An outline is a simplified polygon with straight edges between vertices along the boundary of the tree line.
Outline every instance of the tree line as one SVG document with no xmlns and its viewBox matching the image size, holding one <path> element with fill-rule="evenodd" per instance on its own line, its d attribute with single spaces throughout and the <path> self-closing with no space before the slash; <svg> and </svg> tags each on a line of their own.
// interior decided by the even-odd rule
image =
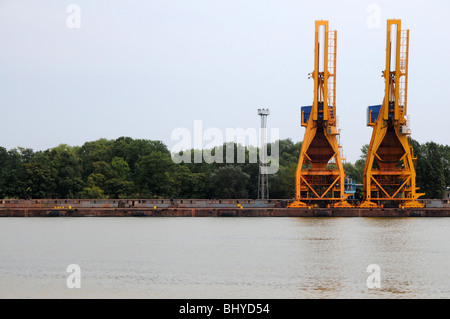
<svg viewBox="0 0 450 319">
<path fill-rule="evenodd" d="M 8 150 L 0 146 L 0 198 L 12 198 L 27 199 L 34 198 L 89 199 L 115 198 L 258 198 L 258 186 L 259 164 L 249 162 L 250 148 L 232 142 L 235 159 L 239 151 L 244 152 L 246 161 L 242 163 L 227 164 L 224 154 L 223 163 L 194 162 L 194 154 L 202 150 L 190 150 L 192 162 L 176 164 L 171 157 L 171 153 L 165 144 L 159 141 L 121 137 L 115 140 L 101 139 L 85 143 L 81 146 L 71 146 L 63 144 L 43 151 L 34 151 L 28 148 L 16 148 Z M 421 144 L 412 139 L 414 154 L 417 158 L 417 182 L 421 192 L 426 192 L 425 198 L 442 198 L 445 187 L 450 186 L 450 147 L 430 142 Z M 279 150 L 279 168 L 277 173 L 269 176 L 270 199 L 294 198 L 295 186 L 295 173 L 302 142 L 293 143 L 290 139 L 278 140 Z M 364 145 L 361 150 L 361 158 L 353 164 L 348 163 L 344 165 L 347 175 L 353 178 L 357 183 L 361 183 L 368 146 Z"/>
</svg>

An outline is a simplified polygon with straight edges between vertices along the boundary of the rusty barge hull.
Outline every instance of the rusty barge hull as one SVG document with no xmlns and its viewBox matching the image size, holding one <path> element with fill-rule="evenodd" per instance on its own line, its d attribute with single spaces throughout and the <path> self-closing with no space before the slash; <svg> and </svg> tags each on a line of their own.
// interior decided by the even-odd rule
<svg viewBox="0 0 450 319">
<path fill-rule="evenodd" d="M 224 208 L 220 209 L 198 208 L 151 209 L 133 208 L 105 208 L 61 209 L 25 208 L 0 208 L 0 217 L 450 217 L 450 209 L 446 208 L 397 209 L 393 208 L 380 209 L 376 208 L 372 209 L 360 208 L 335 208 L 331 209 L 323 208 L 306 209 L 300 208 L 276 208 L 270 209 L 260 208 L 234 209 Z"/>
<path fill-rule="evenodd" d="M 0 203 L 0 217 L 450 217 L 450 208 L 447 203 L 442 203 L 436 207 L 436 203 L 424 202 L 425 207 L 421 208 L 329 208 L 310 207 L 306 208 L 287 208 L 288 200 L 260 200 L 238 199 L 215 200 L 197 199 L 129 199 L 119 200 L 107 199 L 97 200 L 81 199 L 77 200 L 55 199 L 25 200 L 2 199 Z"/>
</svg>

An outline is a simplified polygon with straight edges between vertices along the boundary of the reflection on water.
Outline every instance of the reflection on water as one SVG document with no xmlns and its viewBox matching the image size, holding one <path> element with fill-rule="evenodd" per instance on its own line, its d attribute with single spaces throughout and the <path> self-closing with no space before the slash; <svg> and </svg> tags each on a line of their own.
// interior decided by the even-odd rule
<svg viewBox="0 0 450 319">
<path fill-rule="evenodd" d="M 450 265 L 450 219 L 445 218 L 226 218 L 4 218 L 0 219 L 0 298 L 245 298 L 448 298 L 450 294 L 450 278 L 447 273 Z M 81 289 L 69 289 L 66 285 L 68 264 L 78 264 L 81 269 Z M 378 264 L 381 268 L 381 288 L 369 289 L 366 282 L 369 274 L 366 270 L 369 264 Z"/>
</svg>

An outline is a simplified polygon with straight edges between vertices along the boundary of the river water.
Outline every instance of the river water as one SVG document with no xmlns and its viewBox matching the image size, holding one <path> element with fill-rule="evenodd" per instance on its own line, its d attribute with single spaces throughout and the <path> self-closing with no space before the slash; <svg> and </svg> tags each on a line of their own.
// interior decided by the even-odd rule
<svg viewBox="0 0 450 319">
<path fill-rule="evenodd" d="M 450 218 L 276 218 L 272 217 L 240 218 L 163 217 L 159 218 L 132 217 L 106 218 L 83 217 L 79 218 L 0 218 L 0 298 L 268 298 L 450 298 Z M 79 281 L 74 280 L 72 272 L 67 272 L 67 267 L 73 263 L 79 266 Z M 379 274 L 380 287 L 368 284 L 368 279 Z M 379 273 L 367 272 L 368 265 L 379 265 Z M 80 288 L 68 288 L 68 277 L 70 283 L 79 282 Z"/>
</svg>

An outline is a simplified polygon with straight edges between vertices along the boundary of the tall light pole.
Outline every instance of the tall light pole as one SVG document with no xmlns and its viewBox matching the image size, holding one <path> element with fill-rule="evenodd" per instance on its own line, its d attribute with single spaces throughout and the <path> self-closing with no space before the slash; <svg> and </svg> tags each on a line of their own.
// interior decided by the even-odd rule
<svg viewBox="0 0 450 319">
<path fill-rule="evenodd" d="M 266 129 L 267 117 L 270 113 L 269 109 L 258 109 L 258 114 L 261 119 L 260 141 L 259 156 L 260 162 L 259 169 L 258 192 L 258 199 L 265 199 L 269 198 L 268 177 L 266 173 L 265 174 L 266 170 L 261 169 L 267 165 L 267 152 L 266 133 Z"/>
</svg>

